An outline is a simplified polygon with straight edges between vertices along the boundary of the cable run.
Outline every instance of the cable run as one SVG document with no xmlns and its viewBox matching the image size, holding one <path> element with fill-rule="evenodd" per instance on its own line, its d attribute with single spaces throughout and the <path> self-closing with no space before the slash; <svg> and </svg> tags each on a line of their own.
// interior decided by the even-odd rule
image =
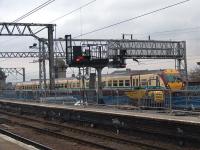
<svg viewBox="0 0 200 150">
<path fill-rule="evenodd" d="M 101 28 L 97 29 L 84 33 L 81 35 L 79 35 L 72 38 L 75 38 L 86 35 L 96 32 L 109 28 L 115 26 L 120 25 L 120 24 L 134 20 L 148 15 L 153 14 L 160 11 L 170 8 L 175 6 L 180 5 L 189 1 L 191 0 L 185 0 L 171 5 L 170 5 L 157 9 L 153 11 L 151 11 L 147 13 L 145 13 L 141 15 L 131 18 L 115 23 L 107 26 L 105 26 Z"/>
<path fill-rule="evenodd" d="M 200 26 L 195 26 L 197 27 L 191 27 L 179 29 L 167 30 L 163 31 L 151 32 L 147 33 L 143 33 L 133 34 L 136 35 L 158 35 L 168 33 L 166 34 L 173 32 L 171 33 L 178 32 L 192 32 L 200 29 Z"/>
<path fill-rule="evenodd" d="M 45 7 L 51 3 L 55 1 L 56 0 L 49 0 L 44 3 L 38 6 L 25 14 L 13 21 L 12 22 L 12 23 L 16 23 L 31 15 L 32 14 Z M 2 41 L 0 42 L 5 42 L 10 41 L 18 38 L 16 37 L 13 38 L 8 40 Z"/>
<path fill-rule="evenodd" d="M 49 0 L 44 3 L 38 6 L 25 14 L 13 21 L 12 23 L 14 23 L 18 22 L 27 17 L 41 9 L 45 7 L 55 1 L 56 0 Z"/>
<path fill-rule="evenodd" d="M 92 3 L 93 3 L 98 0 L 93 0 L 89 2 L 71 11 L 65 14 L 50 21 L 47 23 L 52 23 L 58 20 L 62 19 L 62 18 L 67 16 L 85 7 L 86 7 Z M 42 30 L 44 29 L 37 28 L 36 30 L 38 30 L 33 34 L 36 34 Z M 40 29 L 40 30 L 39 31 L 39 29 Z"/>
<path fill-rule="evenodd" d="M 98 0 L 93 0 L 89 2 L 71 11 L 61 16 L 56 18 L 49 22 L 47 23 L 52 23 L 58 20 L 60 20 L 60 19 L 73 13 L 89 5 L 92 3 L 93 3 Z"/>
</svg>

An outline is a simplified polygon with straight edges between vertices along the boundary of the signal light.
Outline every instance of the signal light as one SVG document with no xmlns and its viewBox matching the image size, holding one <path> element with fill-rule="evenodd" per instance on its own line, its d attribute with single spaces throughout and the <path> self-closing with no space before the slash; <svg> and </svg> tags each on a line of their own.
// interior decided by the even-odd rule
<svg viewBox="0 0 200 150">
<path fill-rule="evenodd" d="M 86 56 L 78 56 L 75 58 L 75 62 L 78 63 L 89 61 L 89 58 Z"/>
</svg>

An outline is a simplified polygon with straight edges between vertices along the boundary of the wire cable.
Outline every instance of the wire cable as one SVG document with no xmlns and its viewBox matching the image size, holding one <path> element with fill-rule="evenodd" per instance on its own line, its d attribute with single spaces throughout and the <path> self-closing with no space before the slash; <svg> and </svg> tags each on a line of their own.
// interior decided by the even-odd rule
<svg viewBox="0 0 200 150">
<path fill-rule="evenodd" d="M 38 6 L 25 14 L 13 21 L 12 23 L 16 23 L 27 17 L 36 12 L 50 4 L 56 0 L 49 0 L 44 3 Z"/>
<path fill-rule="evenodd" d="M 36 12 L 50 4 L 56 0 L 49 0 L 44 3 L 38 6 L 25 14 L 18 18 L 13 21 L 12 22 L 12 23 L 16 23 L 31 15 Z M 16 37 L 13 38 L 8 40 L 3 41 L 1 42 L 5 42 L 16 39 L 18 38 Z"/>
<path fill-rule="evenodd" d="M 64 17 L 65 17 L 81 9 L 88 6 L 89 5 L 95 2 L 96 1 L 98 0 L 93 0 L 89 2 L 71 11 L 61 16 L 54 19 L 47 23 L 52 23 L 63 18 Z"/>
<path fill-rule="evenodd" d="M 200 26 L 195 26 L 197 27 L 192 27 L 177 29 L 170 30 L 160 31 L 154 32 L 144 33 L 138 34 L 140 33 L 137 34 L 133 34 L 136 35 L 158 35 L 171 33 L 180 32 L 185 32 L 190 33 L 188 32 L 193 32 L 200 29 Z"/>
<path fill-rule="evenodd" d="M 93 30 L 82 34 L 83 35 L 79 35 L 72 38 L 75 38 L 86 35 L 96 32 L 109 28 L 115 26 L 122 24 L 126 22 L 127 22 L 143 17 L 148 15 L 153 14 L 157 12 L 159 12 L 166 9 L 177 6 L 178 5 L 180 5 L 189 1 L 191 0 L 186 0 L 173 4 L 157 9 L 153 11 L 148 12 L 135 17 L 124 20 L 110 25 L 102 27 L 98 29 Z"/>
</svg>

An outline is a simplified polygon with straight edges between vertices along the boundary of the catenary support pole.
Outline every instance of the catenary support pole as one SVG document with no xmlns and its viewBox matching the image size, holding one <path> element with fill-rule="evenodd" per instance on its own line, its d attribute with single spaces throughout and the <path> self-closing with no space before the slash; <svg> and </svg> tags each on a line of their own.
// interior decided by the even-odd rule
<svg viewBox="0 0 200 150">
<path fill-rule="evenodd" d="M 54 62 L 54 57 L 53 42 L 53 32 L 54 28 L 53 28 L 54 26 L 50 24 L 48 27 L 48 42 L 49 58 L 49 74 L 50 86 L 50 90 L 54 90 L 55 88 L 55 77 Z"/>
<path fill-rule="evenodd" d="M 25 82 L 25 68 L 22 68 L 23 72 L 23 82 Z"/>
<path fill-rule="evenodd" d="M 43 55 L 42 62 L 42 67 L 43 73 L 44 87 L 45 91 L 47 89 L 46 76 L 46 64 L 45 63 L 46 57 L 45 53 L 46 55 L 45 46 L 45 41 L 43 41 L 42 44 L 42 57 Z"/>
<path fill-rule="evenodd" d="M 98 76 L 97 92 L 97 104 L 104 104 L 103 98 L 102 87 L 102 68 L 96 68 Z"/>
</svg>

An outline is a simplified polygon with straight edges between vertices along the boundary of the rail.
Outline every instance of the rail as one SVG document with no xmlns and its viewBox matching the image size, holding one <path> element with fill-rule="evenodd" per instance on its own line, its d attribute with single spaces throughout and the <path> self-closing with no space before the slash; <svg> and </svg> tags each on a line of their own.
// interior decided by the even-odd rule
<svg viewBox="0 0 200 150">
<path fill-rule="evenodd" d="M 24 143 L 35 147 L 36 148 L 44 150 L 54 150 L 46 146 L 31 140 L 23 137 L 21 136 L 6 130 L 0 128 L 0 133 L 10 137 L 18 141 L 20 141 Z"/>
<path fill-rule="evenodd" d="M 132 145 L 148 149 L 157 150 L 167 150 L 169 149 L 160 146 L 148 144 L 141 141 L 131 139 L 124 139 L 115 135 L 116 136 L 111 135 L 107 135 L 105 134 L 92 131 L 88 131 L 87 129 L 81 129 L 77 127 L 67 125 L 63 125 L 56 123 L 51 122 L 38 119 L 35 119 L 31 117 L 29 117 L 18 115 L 12 113 L 4 112 L 0 111 L 0 113 L 2 113 L 6 115 L 15 117 L 27 120 L 26 123 L 26 124 L 18 122 L 15 122 L 15 124 L 17 124 L 21 126 L 26 128 L 30 128 L 37 131 L 50 135 L 55 136 L 59 138 L 65 139 L 69 139 L 77 142 L 83 144 L 85 144 L 100 148 L 111 150 L 116 148 L 109 146 L 105 143 L 99 144 L 102 142 L 98 143 L 95 143 L 90 140 L 87 139 L 87 140 L 75 137 L 73 137 L 69 135 L 59 133 L 49 130 L 47 129 L 49 128 L 43 128 L 36 126 L 28 124 L 27 123 L 28 121 L 35 122 L 42 124 L 48 125 L 52 127 L 61 128 L 63 133 L 64 129 L 65 130 L 75 133 L 77 133 L 86 136 L 86 135 L 91 137 L 94 138 L 98 138 L 104 141 L 109 141 L 122 144 L 125 145 Z"/>
</svg>

